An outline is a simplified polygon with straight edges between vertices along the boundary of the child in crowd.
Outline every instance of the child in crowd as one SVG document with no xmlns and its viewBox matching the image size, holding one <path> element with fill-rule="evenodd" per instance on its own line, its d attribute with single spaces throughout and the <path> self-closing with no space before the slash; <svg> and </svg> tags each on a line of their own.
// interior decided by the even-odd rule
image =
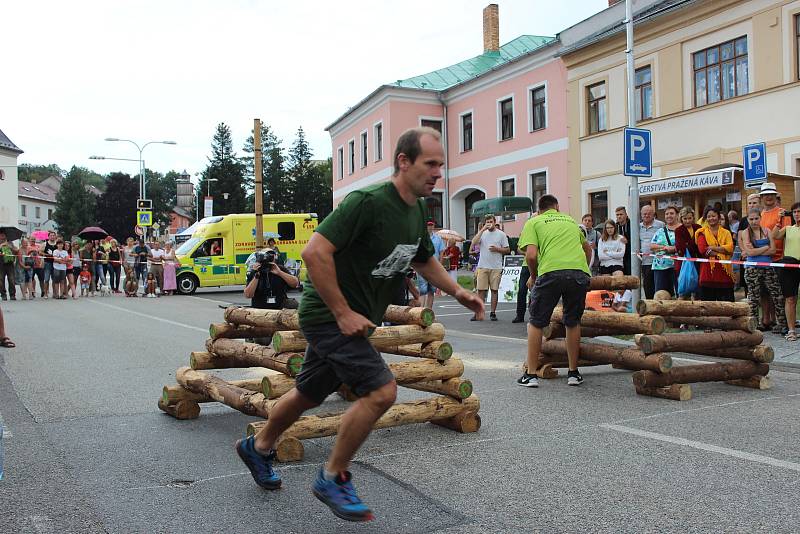
<svg viewBox="0 0 800 534">
<path fill-rule="evenodd" d="M 131 265 L 126 263 L 124 266 L 125 270 L 125 282 L 124 286 L 125 292 L 126 297 L 136 297 L 138 289 L 138 282 L 135 276 L 134 271 L 134 267 Z"/>
<path fill-rule="evenodd" d="M 82 297 L 86 297 L 88 295 L 91 281 L 91 274 L 88 268 L 88 264 L 84 263 L 81 271 L 79 275 L 81 294 Z"/>
<path fill-rule="evenodd" d="M 146 297 L 151 298 L 156 298 L 156 291 L 157 283 L 153 273 L 148 271 L 145 287 L 145 291 Z"/>
<path fill-rule="evenodd" d="M 612 309 L 616 312 L 627 313 L 632 313 L 631 302 L 632 304 L 632 290 L 620 290 L 615 293 L 614 298 L 612 305 Z"/>
</svg>

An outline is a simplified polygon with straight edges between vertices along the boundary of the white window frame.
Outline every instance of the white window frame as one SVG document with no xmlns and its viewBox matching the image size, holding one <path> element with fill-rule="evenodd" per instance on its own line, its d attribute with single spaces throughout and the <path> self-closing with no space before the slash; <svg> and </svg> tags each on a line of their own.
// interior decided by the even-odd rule
<svg viewBox="0 0 800 534">
<path fill-rule="evenodd" d="M 517 123 L 515 113 L 515 99 L 514 92 L 496 99 L 496 126 L 497 142 L 509 141 L 516 138 L 516 129 Z M 502 139 L 502 116 L 501 109 L 502 111 L 501 103 L 511 98 L 512 108 L 512 136 L 508 139 Z"/>
<path fill-rule="evenodd" d="M 347 144 L 348 151 L 347 155 L 348 169 L 348 176 L 354 175 L 355 170 L 355 164 L 356 152 L 355 150 L 356 146 L 355 142 L 355 138 L 351 138 Z M 350 149 L 352 145 L 352 150 Z"/>
<path fill-rule="evenodd" d="M 384 152 L 383 145 L 385 133 L 383 129 L 383 121 L 378 121 L 373 124 L 373 142 L 374 148 L 373 152 L 374 162 L 382 161 Z M 378 137 L 377 132 L 379 125 L 381 130 L 380 143 L 378 141 Z"/>
<path fill-rule="evenodd" d="M 472 146 L 469 151 L 475 151 L 475 115 L 473 109 L 468 109 L 459 114 L 458 126 L 459 136 L 459 153 L 465 153 L 464 147 L 463 126 L 463 117 L 467 115 L 472 115 L 471 119 L 472 123 Z"/>
<path fill-rule="evenodd" d="M 27 205 L 23 203 L 20 203 L 20 216 L 23 217 L 27 217 Z"/>
<path fill-rule="evenodd" d="M 41 207 L 39 206 L 34 206 L 34 218 L 38 220 L 41 219 Z"/>
<path fill-rule="evenodd" d="M 518 186 L 517 175 L 508 175 L 497 178 L 497 191 L 496 195 L 498 198 L 503 196 L 502 193 L 502 182 L 514 179 L 513 180 L 514 186 L 514 195 L 512 196 L 517 196 Z M 503 222 L 509 222 L 518 220 L 516 215 L 513 215 L 507 218 L 501 215 L 500 217 Z"/>
<path fill-rule="evenodd" d="M 368 160 L 369 156 L 368 151 L 368 129 L 364 129 L 364 130 L 360 132 L 360 138 L 361 144 L 359 154 L 359 158 L 360 168 L 365 168 L 368 164 Z"/>
<path fill-rule="evenodd" d="M 444 134 L 444 118 L 440 116 L 418 116 L 418 125 L 422 128 L 422 120 L 433 121 L 437 121 L 441 123 L 442 137 Z"/>
<path fill-rule="evenodd" d="M 544 173 L 545 175 L 545 194 L 550 194 L 550 190 L 551 186 L 550 181 L 549 167 L 544 167 L 528 170 L 527 173 L 527 187 L 528 189 L 527 193 L 529 198 L 533 201 L 534 187 L 534 175 Z M 538 205 L 533 205 L 532 207 L 533 211 L 538 211 Z"/>
<path fill-rule="evenodd" d="M 530 133 L 542 131 L 547 129 L 549 125 L 549 108 L 548 110 L 549 98 L 548 83 L 547 80 L 530 85 L 526 88 L 527 92 L 528 118 L 528 132 Z M 540 88 L 544 88 L 545 97 L 544 108 L 545 115 L 544 120 L 544 128 L 533 130 L 533 91 Z"/>
<path fill-rule="evenodd" d="M 337 149 L 337 156 L 339 160 L 337 168 L 337 180 L 342 180 L 344 177 L 345 164 L 344 145 L 340 145 Z"/>
</svg>

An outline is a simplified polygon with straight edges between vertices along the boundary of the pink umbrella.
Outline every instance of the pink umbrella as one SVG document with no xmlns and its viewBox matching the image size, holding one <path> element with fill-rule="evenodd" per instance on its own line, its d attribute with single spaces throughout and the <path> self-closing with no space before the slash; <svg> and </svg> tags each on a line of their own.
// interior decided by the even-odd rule
<svg viewBox="0 0 800 534">
<path fill-rule="evenodd" d="M 34 239 L 38 240 L 43 241 L 48 239 L 48 231 L 40 230 L 36 231 L 35 231 L 31 234 Z"/>
</svg>

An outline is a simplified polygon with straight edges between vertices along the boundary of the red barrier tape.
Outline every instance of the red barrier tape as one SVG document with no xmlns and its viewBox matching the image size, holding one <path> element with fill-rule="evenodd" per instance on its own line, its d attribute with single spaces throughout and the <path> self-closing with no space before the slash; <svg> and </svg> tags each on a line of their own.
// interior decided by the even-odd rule
<svg viewBox="0 0 800 534">
<path fill-rule="evenodd" d="M 800 268 L 800 264 L 777 263 L 769 262 L 760 262 L 736 260 L 725 260 L 706 258 L 699 258 L 676 256 L 669 256 L 650 253 L 637 253 L 640 260 L 644 256 L 658 257 L 664 259 L 669 259 L 679 261 L 686 261 L 706 263 L 714 263 L 738 265 L 742 265 L 746 267 L 767 267 L 790 268 Z"/>
</svg>

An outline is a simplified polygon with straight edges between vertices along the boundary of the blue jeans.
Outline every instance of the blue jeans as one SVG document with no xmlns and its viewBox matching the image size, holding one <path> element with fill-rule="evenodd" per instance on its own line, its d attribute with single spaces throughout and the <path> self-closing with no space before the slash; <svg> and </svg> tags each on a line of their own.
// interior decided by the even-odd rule
<svg viewBox="0 0 800 534">
<path fill-rule="evenodd" d="M 668 291 L 671 296 L 675 295 L 676 278 L 674 268 L 671 267 L 667 269 L 653 269 L 652 272 L 654 280 L 654 291 L 664 290 Z"/>
<path fill-rule="evenodd" d="M 147 264 L 143 262 L 135 265 L 135 275 L 137 282 L 140 278 L 144 284 L 147 277 Z"/>
<path fill-rule="evenodd" d="M 105 279 L 104 272 L 102 264 L 97 263 L 94 267 L 95 288 L 99 288 L 101 280 L 103 285 L 105 285 Z"/>
</svg>

